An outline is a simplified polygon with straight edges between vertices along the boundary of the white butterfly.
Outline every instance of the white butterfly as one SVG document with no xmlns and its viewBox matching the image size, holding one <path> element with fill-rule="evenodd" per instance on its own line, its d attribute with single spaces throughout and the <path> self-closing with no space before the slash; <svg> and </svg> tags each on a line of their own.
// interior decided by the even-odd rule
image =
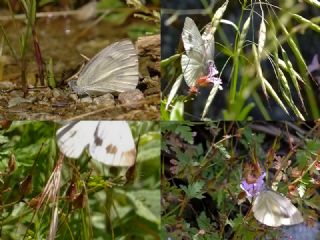
<svg viewBox="0 0 320 240">
<path fill-rule="evenodd" d="M 252 210 L 253 208 L 254 217 L 260 222 L 266 225 L 273 227 L 277 227 L 283 225 L 292 225 L 301 223 L 304 221 L 302 216 L 299 210 L 292 204 L 290 200 L 278 193 L 270 190 L 262 191 L 257 194 L 254 200 Z"/>
<path fill-rule="evenodd" d="M 218 81 L 219 78 L 213 78 L 219 73 L 214 64 L 213 60 L 214 54 L 214 37 L 211 31 L 210 24 L 208 24 L 205 30 L 202 35 L 200 33 L 196 25 L 192 19 L 186 16 L 182 33 L 182 38 L 186 54 L 182 55 L 181 61 L 181 65 L 184 77 L 186 82 L 189 87 L 195 86 L 198 79 L 203 76 L 208 74 L 211 69 L 210 75 L 211 74 L 212 81 Z M 209 70 L 210 64 L 212 66 Z"/>
<path fill-rule="evenodd" d="M 80 121 L 78 122 L 71 122 L 60 128 L 56 133 L 57 141 L 60 151 L 66 156 L 72 158 L 79 158 L 84 150 L 87 149 L 92 158 L 107 165 L 116 166 L 131 166 L 135 163 L 136 155 L 136 149 L 134 140 L 128 123 L 124 121 Z"/>
<path fill-rule="evenodd" d="M 139 78 L 138 63 L 138 58 L 133 43 L 127 39 L 122 41 L 113 43 L 105 48 L 93 57 L 85 66 L 81 71 L 77 81 L 71 81 L 70 85 L 74 92 L 80 95 L 86 94 L 91 95 L 99 95 L 111 92 L 122 92 L 135 89 L 138 83 Z"/>
</svg>

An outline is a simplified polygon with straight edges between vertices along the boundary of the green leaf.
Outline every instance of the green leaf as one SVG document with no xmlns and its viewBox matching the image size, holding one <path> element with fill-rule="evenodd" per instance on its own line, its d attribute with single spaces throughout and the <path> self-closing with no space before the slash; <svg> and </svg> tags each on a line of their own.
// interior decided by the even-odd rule
<svg viewBox="0 0 320 240">
<path fill-rule="evenodd" d="M 318 139 L 315 139 L 311 140 L 307 140 L 307 142 L 306 146 L 309 151 L 313 153 L 317 153 L 318 150 L 319 152 L 320 146 L 320 140 Z"/>
<path fill-rule="evenodd" d="M 166 107 L 165 109 L 167 110 L 170 104 L 176 95 L 179 88 L 181 84 L 183 79 L 183 75 L 181 73 L 173 85 L 170 91 L 167 102 Z"/>
<path fill-rule="evenodd" d="M 127 6 L 120 0 L 101 0 L 100 2 L 99 0 L 98 8 L 101 9 L 118 8 Z"/>
<path fill-rule="evenodd" d="M 176 102 L 171 111 L 170 116 L 170 121 L 182 121 L 184 120 L 183 116 L 184 112 L 184 103 L 179 101 L 177 102 Z"/>
<path fill-rule="evenodd" d="M 161 60 L 160 64 L 161 68 L 167 67 L 168 65 L 172 64 L 176 61 L 181 57 L 181 54 L 177 54 L 173 55 L 168 58 Z"/>
<path fill-rule="evenodd" d="M 227 149 L 220 143 L 219 144 L 215 144 L 215 147 L 217 147 L 219 151 L 226 159 L 230 159 L 231 156 L 230 155 Z"/>
<path fill-rule="evenodd" d="M 186 193 L 187 198 L 191 199 L 194 198 L 200 199 L 204 198 L 202 189 L 205 184 L 203 181 L 199 181 L 192 183 L 187 186 L 180 185 L 181 189 Z"/>
<path fill-rule="evenodd" d="M 199 217 L 197 218 L 197 222 L 200 229 L 207 230 L 209 230 L 210 229 L 212 224 L 211 225 L 211 221 L 210 218 L 207 217 L 205 213 L 206 212 L 201 212 Z"/>
<path fill-rule="evenodd" d="M 5 136 L 1 135 L 0 136 L 0 143 L 1 145 L 9 142 L 9 138 Z"/>
<path fill-rule="evenodd" d="M 46 65 L 47 79 L 47 83 L 50 88 L 55 88 L 56 86 L 56 82 L 54 76 L 53 67 L 53 63 L 52 58 L 50 58 Z"/>
<path fill-rule="evenodd" d="M 187 142 L 191 144 L 192 144 L 194 139 L 193 138 L 193 134 L 192 129 L 188 126 L 183 125 L 179 125 L 175 128 L 174 132 L 178 134 Z"/>
<path fill-rule="evenodd" d="M 211 90 L 205 105 L 202 115 L 202 120 L 204 119 L 207 113 L 212 102 L 218 91 L 220 86 L 219 85 L 215 85 L 217 86 L 214 86 Z"/>
<path fill-rule="evenodd" d="M 160 191 L 158 190 L 136 190 L 138 191 L 127 192 L 127 195 L 134 205 L 136 209 L 135 210 L 136 214 L 150 221 L 160 225 Z"/>
</svg>

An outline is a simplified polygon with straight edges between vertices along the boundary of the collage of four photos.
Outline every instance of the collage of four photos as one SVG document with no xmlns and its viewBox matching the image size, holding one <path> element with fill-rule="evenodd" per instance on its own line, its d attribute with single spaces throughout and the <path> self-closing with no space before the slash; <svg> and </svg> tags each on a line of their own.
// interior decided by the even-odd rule
<svg viewBox="0 0 320 240">
<path fill-rule="evenodd" d="M 0 239 L 9 240 L 31 239 L 164 240 L 252 240 L 261 239 L 320 240 L 320 2 L 315 0 L 58 0 L 0 0 Z"/>
</svg>

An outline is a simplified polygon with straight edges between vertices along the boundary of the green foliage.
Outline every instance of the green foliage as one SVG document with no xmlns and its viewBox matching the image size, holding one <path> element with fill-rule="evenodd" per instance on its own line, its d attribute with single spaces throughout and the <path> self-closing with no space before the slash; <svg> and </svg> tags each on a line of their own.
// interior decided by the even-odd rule
<svg viewBox="0 0 320 240">
<path fill-rule="evenodd" d="M 139 23 L 135 24 L 131 24 L 128 28 L 128 34 L 130 38 L 135 39 L 136 39 L 141 36 L 151 35 L 154 34 L 159 33 L 158 28 L 156 28 L 152 25 L 150 25 L 142 23 Z"/>
<path fill-rule="evenodd" d="M 57 84 L 55 78 L 54 79 L 53 65 L 53 61 L 51 57 L 47 63 L 46 62 L 46 67 L 47 81 L 47 85 L 52 88 L 55 88 Z"/>
<path fill-rule="evenodd" d="M 315 205 L 319 200 L 319 194 L 316 190 L 317 186 L 318 172 L 313 165 L 319 161 L 319 143 L 318 136 L 319 126 L 313 123 L 261 122 L 219 122 L 213 123 L 199 122 L 161 122 L 162 137 L 162 163 L 164 171 L 162 173 L 162 236 L 174 239 L 270 239 L 280 239 L 282 229 L 269 227 L 258 222 L 250 209 L 250 202 L 246 199 L 240 186 L 241 181 L 246 178 L 247 165 L 256 166 L 268 174 L 267 188 L 278 185 L 277 191 L 287 195 L 294 204 L 299 203 L 298 208 L 306 220 L 310 216 L 318 214 Z M 177 129 L 183 129 L 188 133 L 194 133 L 187 138 L 177 133 Z M 294 141 L 288 142 L 288 134 Z M 303 155 L 304 165 L 300 162 Z"/>
<path fill-rule="evenodd" d="M 161 125 L 161 131 L 163 132 L 170 131 L 168 132 L 173 132 L 177 134 L 187 142 L 189 143 L 193 143 L 193 135 L 191 127 L 192 126 L 195 124 L 190 122 L 184 122 L 186 123 L 182 124 L 179 122 L 162 122 Z"/>
<path fill-rule="evenodd" d="M 173 121 L 183 121 L 184 106 L 183 102 L 181 102 L 177 101 L 173 107 L 171 112 L 170 115 L 170 120 Z"/>
<path fill-rule="evenodd" d="M 112 12 L 106 16 L 105 17 L 106 20 L 114 24 L 119 24 L 119 25 L 123 24 L 132 13 L 133 12 L 128 9 L 127 11 L 116 11 Z M 104 0 L 99 2 L 98 7 L 100 9 L 112 9 L 123 8 L 127 6 L 120 0 Z"/>
<path fill-rule="evenodd" d="M 102 164 L 89 158 L 85 153 L 77 160 L 67 158 L 63 160 L 61 171 L 61 181 L 51 187 L 56 186 L 60 187 L 57 203 L 51 199 L 46 200 L 38 210 L 34 208 L 33 202 L 39 200 L 44 192 L 44 188 L 52 174 L 56 174 L 57 162 L 59 158 L 56 142 L 56 131 L 61 124 L 51 122 L 29 121 L 13 122 L 8 129 L 0 130 L 0 167 L 1 177 L 0 181 L 1 199 L 1 219 L 2 237 L 9 239 L 20 239 L 24 236 L 28 239 L 45 239 L 48 235 L 49 228 L 52 221 L 52 212 L 56 203 L 58 207 L 58 226 L 56 239 L 123 239 L 132 238 L 149 240 L 158 238 L 160 226 L 160 167 L 159 163 L 160 153 L 160 139 L 159 124 L 151 122 L 131 122 L 130 124 L 134 138 L 139 139 L 137 162 L 132 180 L 126 184 L 126 169 L 109 168 Z M 70 196 L 77 196 L 72 201 Z M 33 180 L 27 185 L 29 178 Z"/>
<path fill-rule="evenodd" d="M 186 187 L 181 185 L 180 184 L 180 188 L 185 192 L 187 198 L 189 199 L 196 198 L 201 199 L 205 197 L 201 194 L 203 194 L 203 190 L 202 189 L 204 185 L 204 182 L 202 181 L 198 181 L 200 182 L 196 182 L 192 183 Z"/>
<path fill-rule="evenodd" d="M 134 23 L 129 25 L 128 29 L 128 34 L 131 39 L 137 39 L 138 37 L 152 34 L 159 33 L 159 12 L 153 10 L 153 11 L 143 5 L 139 0 L 131 1 L 127 1 L 127 5 L 121 0 L 103 0 L 99 2 L 98 7 L 100 9 L 106 9 L 106 10 L 110 9 L 113 11 L 105 16 L 105 20 L 117 25 L 123 25 L 128 18 L 133 15 L 137 19 L 141 19 L 145 22 Z"/>
</svg>

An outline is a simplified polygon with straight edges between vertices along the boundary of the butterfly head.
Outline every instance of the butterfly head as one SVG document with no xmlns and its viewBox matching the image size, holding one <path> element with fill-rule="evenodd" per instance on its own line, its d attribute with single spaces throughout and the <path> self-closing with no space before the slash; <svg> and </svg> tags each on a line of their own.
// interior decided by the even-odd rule
<svg viewBox="0 0 320 240">
<path fill-rule="evenodd" d="M 77 85 L 77 81 L 76 80 L 72 80 L 68 82 L 68 84 L 72 91 L 76 93 L 78 96 L 82 97 L 87 96 L 89 95 L 87 91 L 86 92 L 85 88 L 82 87 Z"/>
</svg>

